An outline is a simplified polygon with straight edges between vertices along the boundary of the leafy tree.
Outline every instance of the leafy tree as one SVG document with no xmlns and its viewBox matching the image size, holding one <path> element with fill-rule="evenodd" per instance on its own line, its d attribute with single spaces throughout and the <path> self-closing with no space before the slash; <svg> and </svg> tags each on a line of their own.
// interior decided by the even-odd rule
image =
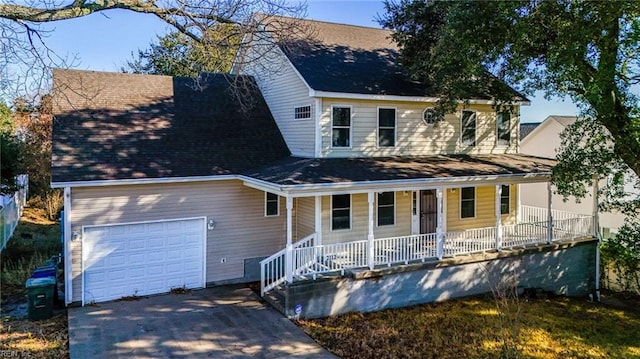
<svg viewBox="0 0 640 359">
<path fill-rule="evenodd" d="M 217 46 L 206 46 L 179 32 L 173 32 L 166 35 L 157 37 L 157 43 L 151 44 L 148 50 L 139 50 L 136 57 L 128 61 L 122 69 L 125 72 L 187 77 L 196 77 L 203 72 L 229 72 L 241 40 L 234 26 L 226 25 L 220 25 L 214 28 L 209 29 L 207 33 L 211 42 L 215 42 Z"/>
<path fill-rule="evenodd" d="M 17 135 L 21 142 L 22 151 L 22 155 L 24 162 L 22 170 L 29 175 L 29 182 L 30 192 L 32 196 L 40 196 L 44 198 L 50 190 L 51 170 L 51 139 L 53 115 L 52 114 L 52 100 L 50 95 L 44 95 L 36 106 L 26 103 L 21 99 L 14 104 L 15 111 L 13 117 L 13 121 Z"/>
<path fill-rule="evenodd" d="M 500 79 L 529 95 L 539 89 L 547 95 L 567 95 L 584 110 L 584 114 L 606 129 L 610 135 L 612 152 L 634 172 L 640 175 L 640 111 L 637 94 L 631 88 L 640 82 L 640 1 L 577 1 L 573 0 L 465 1 L 402 0 L 398 3 L 389 0 L 385 2 L 387 13 L 380 20 L 382 25 L 395 31 L 393 37 L 402 48 L 401 60 L 412 75 L 431 84 L 442 95 L 441 108 L 450 109 L 452 101 L 464 99 L 471 93 L 489 94 L 500 103 L 508 103 L 513 100 L 513 92 L 493 79 Z"/>
<path fill-rule="evenodd" d="M 11 120 L 12 112 L 6 104 L 0 102 L 0 193 L 12 193 L 16 190 L 15 185 L 15 176 L 21 173 L 22 159 L 22 154 L 21 143 L 15 135 L 14 128 Z"/>
<path fill-rule="evenodd" d="M 8 0 L 0 4 L 0 60 L 0 97 L 13 98 L 20 94 L 41 94 L 47 87 L 51 67 L 72 68 L 76 63 L 75 58 L 62 57 L 46 46 L 46 35 L 49 30 L 44 24 L 59 21 L 65 21 L 98 13 L 105 13 L 115 9 L 156 16 L 182 34 L 179 38 L 173 38 L 178 42 L 177 50 L 184 49 L 183 44 L 190 41 L 203 44 L 202 50 L 192 45 L 193 53 L 185 55 L 185 59 L 213 55 L 221 60 L 219 67 L 204 67 L 204 69 L 218 68 L 223 69 L 228 68 L 227 51 L 236 45 L 241 50 L 257 38 L 265 38 L 265 26 L 270 28 L 270 36 L 281 39 L 297 36 L 306 31 L 300 22 L 282 21 L 279 16 L 297 17 L 305 11 L 306 5 L 301 2 L 292 2 L 288 0 L 170 0 L 159 2 L 152 0 L 116 0 L 112 1 L 90 0 L 61 0 L 27 1 Z M 155 59 L 148 64 L 144 55 L 139 69 L 142 73 L 149 64 L 149 71 L 155 71 Z M 178 67 L 165 69 L 160 66 L 157 70 L 184 71 Z M 236 65 L 241 68 L 244 64 L 242 58 L 237 58 Z M 275 72 L 270 67 L 262 72 Z M 208 61 L 202 64 L 211 65 Z M 271 47 L 276 45 L 271 41 Z"/>
</svg>

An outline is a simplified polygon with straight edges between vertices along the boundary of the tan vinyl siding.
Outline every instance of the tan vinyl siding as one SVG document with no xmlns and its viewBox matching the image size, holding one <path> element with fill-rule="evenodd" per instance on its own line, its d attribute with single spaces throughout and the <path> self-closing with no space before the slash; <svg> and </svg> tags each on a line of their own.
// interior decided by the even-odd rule
<svg viewBox="0 0 640 359">
<path fill-rule="evenodd" d="M 495 186 L 483 186 L 481 187 L 476 187 L 475 200 L 475 217 L 471 218 L 460 218 L 460 188 L 446 190 L 446 215 L 447 231 L 453 231 L 477 228 L 496 227 L 496 216 L 495 218 L 496 207 Z M 502 224 L 513 224 L 516 220 L 517 192 L 517 185 L 510 185 L 510 213 L 502 216 Z"/>
<path fill-rule="evenodd" d="M 434 103 L 389 101 L 332 99 L 324 98 L 322 104 L 321 125 L 322 131 L 322 157 L 378 156 L 399 155 L 423 155 L 463 153 L 477 154 L 484 153 L 517 153 L 517 116 L 513 115 L 511 121 L 511 146 L 496 146 L 496 127 L 495 110 L 488 105 L 471 105 L 466 109 L 477 111 L 477 128 L 476 133 L 477 143 L 476 147 L 463 146 L 460 141 L 461 115 L 461 107 L 456 113 L 447 115 L 444 121 L 436 125 L 427 125 L 422 121 L 423 111 L 428 107 L 434 107 Z M 331 106 L 344 106 L 351 107 L 351 149 L 331 148 Z M 378 148 L 378 107 L 391 108 L 396 108 L 396 146 Z"/>
<path fill-rule="evenodd" d="M 257 60 L 252 58 L 241 72 L 254 76 L 259 86 L 263 96 L 292 154 L 296 156 L 311 157 L 315 155 L 315 127 L 316 119 L 314 98 L 309 97 L 309 89 L 286 58 L 278 48 L 274 51 L 263 52 L 269 50 L 274 50 L 273 45 L 267 44 L 263 50 L 251 50 L 248 56 L 257 56 Z M 294 107 L 311 106 L 311 119 L 294 119 Z"/>
<path fill-rule="evenodd" d="M 331 196 L 322 196 L 322 211 L 323 243 L 327 244 L 365 240 L 367 239 L 368 229 L 368 194 L 353 194 L 351 197 L 352 202 L 351 209 L 351 228 L 342 230 L 331 230 Z M 376 214 L 376 207 L 374 204 L 374 234 L 375 238 L 393 237 L 411 234 L 411 195 L 404 196 L 402 192 L 397 192 L 395 209 L 396 213 L 396 220 L 394 225 L 381 226 L 377 227 Z"/>
<path fill-rule="evenodd" d="M 97 187 L 72 189 L 71 197 L 72 205 L 71 217 L 72 231 L 82 232 L 82 226 L 89 225 L 111 224 L 197 217 L 205 217 L 216 222 L 215 230 L 207 231 L 207 263 L 206 281 L 210 282 L 244 277 L 244 259 L 268 256 L 284 247 L 286 232 L 286 217 L 284 201 L 281 197 L 280 216 L 268 217 L 264 215 L 264 192 L 244 186 L 236 180 L 195 183 Z M 72 246 L 72 257 L 73 301 L 81 301 L 81 258 L 82 254 L 81 241 L 73 241 Z M 226 263 L 221 263 L 222 258 L 226 258 Z"/>
<path fill-rule="evenodd" d="M 315 232 L 315 197 L 304 197 L 302 198 L 296 198 L 295 201 L 294 207 L 296 214 L 296 240 L 299 240 Z"/>
</svg>

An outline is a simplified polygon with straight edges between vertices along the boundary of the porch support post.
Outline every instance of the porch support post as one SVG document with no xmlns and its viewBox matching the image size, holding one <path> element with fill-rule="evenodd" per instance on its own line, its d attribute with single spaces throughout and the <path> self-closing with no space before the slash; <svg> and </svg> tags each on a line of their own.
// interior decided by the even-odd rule
<svg viewBox="0 0 640 359">
<path fill-rule="evenodd" d="M 599 199 L 598 195 L 599 189 L 599 182 L 597 176 L 594 176 L 593 181 L 593 211 L 593 234 L 597 239 L 601 239 L 601 234 L 599 226 Z"/>
<path fill-rule="evenodd" d="M 292 222 L 293 198 L 287 195 L 286 200 L 286 239 L 285 262 L 285 274 L 287 283 L 292 283 L 293 277 L 293 254 L 292 239 L 293 241 Z"/>
<path fill-rule="evenodd" d="M 495 243 L 496 250 L 500 251 L 501 249 L 503 236 L 502 232 L 501 213 L 501 207 L 502 185 L 500 184 L 495 185 L 496 191 L 495 205 L 496 227 L 496 245 Z"/>
<path fill-rule="evenodd" d="M 322 204 L 321 202 L 323 197 L 319 196 L 315 196 L 315 231 L 316 235 L 314 241 L 314 245 L 322 245 Z"/>
<path fill-rule="evenodd" d="M 438 260 L 442 260 L 444 253 L 444 236 L 443 217 L 444 213 L 443 208 L 443 188 L 436 188 L 437 221 L 436 234 L 436 252 Z"/>
<path fill-rule="evenodd" d="M 597 239 L 597 242 L 595 258 L 595 290 L 596 300 L 600 302 L 600 247 L 602 241 L 601 234 L 599 226 L 599 200 L 598 196 L 599 188 L 599 184 L 597 176 L 594 176 L 593 181 L 593 229 L 594 235 Z"/>
<path fill-rule="evenodd" d="M 551 182 L 549 181 L 547 182 L 548 200 L 548 219 L 547 228 L 548 226 L 547 235 L 547 241 L 550 245 L 551 244 L 553 240 L 553 226 L 552 205 L 552 195 Z"/>
<path fill-rule="evenodd" d="M 517 183 L 516 188 L 517 188 L 516 193 L 517 198 L 516 199 L 517 202 L 516 207 L 516 224 L 518 224 L 522 223 L 522 212 L 521 205 L 522 207 L 521 200 L 521 185 Z"/>
<path fill-rule="evenodd" d="M 368 192 L 368 225 L 367 248 L 367 262 L 370 269 L 374 269 L 374 192 Z"/>
</svg>

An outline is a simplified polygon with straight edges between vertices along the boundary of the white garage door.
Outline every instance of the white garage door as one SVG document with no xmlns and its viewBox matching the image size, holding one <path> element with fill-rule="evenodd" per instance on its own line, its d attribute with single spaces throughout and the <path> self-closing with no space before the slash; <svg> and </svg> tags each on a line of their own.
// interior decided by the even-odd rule
<svg viewBox="0 0 640 359">
<path fill-rule="evenodd" d="M 143 223 L 87 227 L 83 228 L 83 260 L 84 282 L 83 303 L 107 301 L 135 295 L 147 295 L 167 292 L 176 287 L 200 288 L 205 286 L 204 269 L 204 245 L 205 239 L 204 218 Z"/>
</svg>

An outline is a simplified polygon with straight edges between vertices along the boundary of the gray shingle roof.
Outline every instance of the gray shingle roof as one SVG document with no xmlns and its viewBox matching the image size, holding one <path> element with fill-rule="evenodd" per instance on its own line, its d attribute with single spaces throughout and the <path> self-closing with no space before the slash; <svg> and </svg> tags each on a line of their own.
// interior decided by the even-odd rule
<svg viewBox="0 0 640 359">
<path fill-rule="evenodd" d="M 399 63 L 399 48 L 391 38 L 392 31 L 382 29 L 309 20 L 292 20 L 288 21 L 302 21 L 301 28 L 306 29 L 309 35 L 300 38 L 286 39 L 281 42 L 282 50 L 312 89 L 319 91 L 366 94 L 429 97 L 438 97 L 430 85 L 411 79 Z M 478 94 L 475 99 L 491 99 L 485 94 Z M 528 101 L 524 96 L 514 91 L 514 95 L 524 101 Z M 280 21 L 287 21 L 287 18 L 279 18 Z"/>
<path fill-rule="evenodd" d="M 520 123 L 520 126 L 519 139 L 522 140 L 541 124 L 540 122 L 536 123 Z"/>
<path fill-rule="evenodd" d="M 549 174 L 556 160 L 524 155 L 444 155 L 405 157 L 349 158 L 297 158 L 293 157 L 257 171 L 251 171 L 244 173 L 251 177 L 280 185 L 295 185 L 333 183 L 383 181 L 417 179 L 444 179 L 456 177 L 508 175 L 520 175 L 536 173 Z"/>
<path fill-rule="evenodd" d="M 246 80 L 253 85 L 253 79 L 246 77 L 231 77 L 219 74 L 207 74 L 198 80 L 165 76 L 141 75 L 56 69 L 53 76 L 55 105 L 52 144 L 52 182 L 60 182 L 220 175 L 237 173 L 288 157 L 290 153 L 257 87 L 253 86 L 250 97 L 253 101 L 246 112 L 241 111 L 239 102 L 230 89 L 231 80 Z"/>
</svg>

